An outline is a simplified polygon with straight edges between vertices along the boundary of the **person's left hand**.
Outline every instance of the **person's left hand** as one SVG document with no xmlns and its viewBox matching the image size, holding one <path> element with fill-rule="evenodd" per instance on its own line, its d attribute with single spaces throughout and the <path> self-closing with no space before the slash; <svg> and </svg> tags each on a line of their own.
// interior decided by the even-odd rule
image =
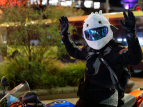
<svg viewBox="0 0 143 107">
<path fill-rule="evenodd" d="M 119 21 L 123 29 L 124 28 L 126 32 L 127 33 L 134 32 L 135 31 L 136 23 L 135 17 L 132 11 L 128 10 L 128 17 L 125 11 L 123 13 L 125 19 L 125 23 L 122 23 L 124 22 L 120 19 Z"/>
</svg>

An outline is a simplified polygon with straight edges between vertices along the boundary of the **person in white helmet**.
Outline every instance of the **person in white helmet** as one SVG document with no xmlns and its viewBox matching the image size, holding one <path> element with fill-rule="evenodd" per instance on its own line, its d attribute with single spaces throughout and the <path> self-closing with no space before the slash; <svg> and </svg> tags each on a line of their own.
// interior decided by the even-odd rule
<svg viewBox="0 0 143 107">
<path fill-rule="evenodd" d="M 78 96 L 80 97 L 76 104 L 76 107 L 117 107 L 118 103 L 118 99 L 122 98 L 124 96 L 124 92 L 127 85 L 127 82 L 130 77 L 130 73 L 127 69 L 127 65 L 136 65 L 141 62 L 142 58 L 142 53 L 137 36 L 136 35 L 136 26 L 135 28 L 136 23 L 135 18 L 132 12 L 128 10 L 128 16 L 124 10 L 123 14 L 125 19 L 125 23 L 123 23 L 121 19 L 119 21 L 121 25 L 125 30 L 126 32 L 125 36 L 127 40 L 128 46 L 128 48 L 126 48 L 120 43 L 116 42 L 113 38 L 113 34 L 117 29 L 117 28 L 110 24 L 110 23 L 106 17 L 102 15 L 102 11 L 91 13 L 85 21 L 83 25 L 83 36 L 86 42 L 87 42 L 87 46 L 85 46 L 82 48 L 77 47 L 68 35 L 69 35 L 68 31 L 69 23 L 67 17 L 62 16 L 59 20 L 60 20 L 61 30 L 60 34 L 63 42 L 69 55 L 77 59 L 86 60 L 85 70 L 84 81 L 81 82 L 79 86 Z"/>
</svg>

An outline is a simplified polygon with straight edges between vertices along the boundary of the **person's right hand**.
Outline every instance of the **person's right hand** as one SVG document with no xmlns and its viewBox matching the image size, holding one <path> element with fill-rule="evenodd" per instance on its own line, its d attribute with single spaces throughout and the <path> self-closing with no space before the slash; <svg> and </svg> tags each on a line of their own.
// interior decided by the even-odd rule
<svg viewBox="0 0 143 107">
<path fill-rule="evenodd" d="M 69 23 L 67 17 L 62 16 L 59 20 L 60 21 L 61 33 L 60 31 L 61 36 L 67 36 L 68 32 Z"/>
</svg>

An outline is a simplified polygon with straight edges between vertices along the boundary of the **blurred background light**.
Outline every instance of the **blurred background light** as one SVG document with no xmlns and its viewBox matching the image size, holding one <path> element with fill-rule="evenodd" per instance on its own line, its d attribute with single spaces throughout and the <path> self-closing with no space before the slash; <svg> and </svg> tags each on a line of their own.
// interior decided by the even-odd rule
<svg viewBox="0 0 143 107">
<path fill-rule="evenodd" d="M 124 41 L 126 41 L 125 37 L 123 40 Z"/>
<path fill-rule="evenodd" d="M 139 6 L 136 6 L 136 10 L 139 11 L 141 10 Z"/>
<path fill-rule="evenodd" d="M 71 6 L 72 5 L 72 1 L 63 1 L 65 2 L 61 2 L 61 6 Z"/>
<path fill-rule="evenodd" d="M 100 2 L 94 2 L 94 9 L 99 9 L 100 7 Z"/>
<path fill-rule="evenodd" d="M 126 3 L 125 5 L 125 9 L 129 9 L 129 3 Z"/>
<path fill-rule="evenodd" d="M 143 37 L 138 37 L 139 42 L 142 47 L 143 45 Z"/>
<path fill-rule="evenodd" d="M 91 8 L 93 4 L 93 1 L 86 1 L 85 0 L 84 5 L 86 8 Z"/>
<path fill-rule="evenodd" d="M 120 38 L 118 38 L 117 41 L 121 42 L 123 40 Z"/>
<path fill-rule="evenodd" d="M 49 3 L 51 5 L 58 5 L 56 4 L 60 1 L 56 0 L 50 0 Z"/>
</svg>

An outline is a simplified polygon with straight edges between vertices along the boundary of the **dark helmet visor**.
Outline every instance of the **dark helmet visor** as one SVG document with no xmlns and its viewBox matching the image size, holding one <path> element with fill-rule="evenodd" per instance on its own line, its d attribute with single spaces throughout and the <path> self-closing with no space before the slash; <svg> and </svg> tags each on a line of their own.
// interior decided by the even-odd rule
<svg viewBox="0 0 143 107">
<path fill-rule="evenodd" d="M 84 31 L 86 39 L 91 41 L 95 41 L 100 39 L 104 37 L 108 34 L 108 27 L 104 26 L 104 27 L 95 28 L 89 29 Z"/>
</svg>

